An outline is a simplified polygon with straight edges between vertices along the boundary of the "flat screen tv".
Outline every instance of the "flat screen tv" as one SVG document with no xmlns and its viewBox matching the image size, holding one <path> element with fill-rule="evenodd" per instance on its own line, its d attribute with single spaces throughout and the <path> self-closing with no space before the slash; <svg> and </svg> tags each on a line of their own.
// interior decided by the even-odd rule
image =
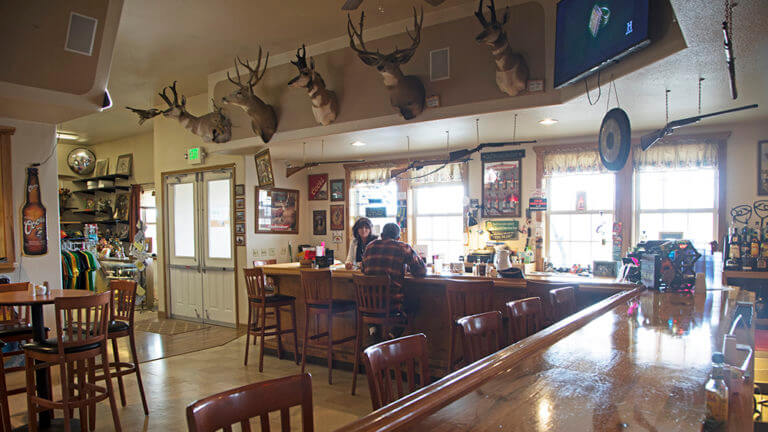
<svg viewBox="0 0 768 432">
<path fill-rule="evenodd" d="M 561 88 L 577 81 L 603 68 L 614 61 L 649 44 L 649 0 L 562 0 L 557 4 L 554 82 L 555 88 Z"/>
</svg>

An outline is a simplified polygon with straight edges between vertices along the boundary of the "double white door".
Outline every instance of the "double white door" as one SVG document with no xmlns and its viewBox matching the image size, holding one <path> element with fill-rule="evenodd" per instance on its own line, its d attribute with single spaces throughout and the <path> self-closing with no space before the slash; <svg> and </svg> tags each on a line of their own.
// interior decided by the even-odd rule
<svg viewBox="0 0 768 432">
<path fill-rule="evenodd" d="M 235 272 L 233 223 L 232 219 L 233 171 L 228 169 L 165 176 L 167 213 L 166 237 L 168 241 L 168 280 L 170 284 L 170 317 L 215 324 L 235 326 Z"/>
</svg>

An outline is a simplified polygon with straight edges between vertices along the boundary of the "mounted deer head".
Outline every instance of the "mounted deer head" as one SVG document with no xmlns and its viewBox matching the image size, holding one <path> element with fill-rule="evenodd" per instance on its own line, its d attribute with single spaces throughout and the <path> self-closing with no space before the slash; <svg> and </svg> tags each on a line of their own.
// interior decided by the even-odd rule
<svg viewBox="0 0 768 432">
<path fill-rule="evenodd" d="M 229 81 L 239 87 L 233 92 L 222 99 L 224 102 L 238 106 L 245 110 L 251 119 L 252 132 L 261 137 L 264 143 L 268 143 L 276 131 L 277 125 L 277 118 L 273 107 L 262 101 L 253 91 L 254 86 L 257 85 L 262 78 L 267 68 L 269 53 L 267 53 L 263 68 L 261 63 L 262 59 L 262 50 L 260 46 L 258 56 L 255 68 L 252 68 L 247 60 L 244 62 L 237 57 L 235 63 L 235 68 L 237 79 L 233 79 L 228 72 L 227 77 Z M 248 72 L 248 78 L 244 81 L 241 77 L 239 70 L 239 65 L 243 66 Z"/>
<path fill-rule="evenodd" d="M 490 46 L 496 66 L 496 81 L 500 90 L 511 96 L 515 96 L 526 88 L 529 72 L 526 62 L 522 56 L 513 52 L 503 27 L 509 19 L 509 7 L 506 8 L 501 23 L 497 19 L 494 0 L 490 0 L 488 8 L 490 12 L 490 21 L 486 20 L 483 11 L 483 0 L 480 1 L 475 15 L 485 29 L 476 37 L 476 41 Z"/>
<path fill-rule="evenodd" d="M 310 58 L 310 63 L 308 67 L 306 57 L 306 48 L 302 44 L 302 48 L 297 50 L 296 56 L 298 60 L 290 62 L 298 69 L 299 74 L 288 82 L 288 86 L 298 88 L 306 88 L 311 99 L 313 114 L 317 122 L 323 125 L 327 125 L 335 121 L 339 110 L 337 97 L 335 92 L 326 89 L 324 81 L 320 75 L 315 70 L 314 58 Z"/>
<path fill-rule="evenodd" d="M 405 76 L 400 69 L 401 65 L 406 63 L 411 59 L 419 45 L 423 19 L 423 9 L 420 20 L 414 7 L 414 35 L 406 27 L 406 32 L 411 40 L 411 47 L 404 49 L 396 49 L 388 54 L 381 54 L 378 50 L 374 52 L 366 49 L 362 34 L 364 23 L 364 11 L 360 16 L 359 30 L 355 28 L 348 14 L 348 34 L 350 41 L 350 47 L 366 65 L 374 67 L 382 76 L 385 85 L 389 92 L 391 105 L 398 110 L 403 117 L 407 120 L 413 119 L 423 111 L 425 102 L 425 89 L 419 78 L 412 75 Z"/>
<path fill-rule="evenodd" d="M 176 81 L 170 86 L 164 87 L 162 91 L 159 95 L 169 107 L 165 110 L 161 110 L 154 108 L 147 110 L 138 109 L 127 107 L 126 108 L 139 115 L 139 124 L 141 125 L 145 121 L 161 114 L 166 117 L 176 119 L 186 129 L 192 133 L 199 136 L 206 142 L 226 143 L 231 139 L 231 120 L 225 116 L 220 108 L 214 103 L 215 111 L 211 112 L 199 117 L 190 114 L 186 109 L 186 99 L 183 94 L 179 103 L 176 87 Z M 167 93 L 168 88 L 172 92 L 172 101 Z"/>
</svg>

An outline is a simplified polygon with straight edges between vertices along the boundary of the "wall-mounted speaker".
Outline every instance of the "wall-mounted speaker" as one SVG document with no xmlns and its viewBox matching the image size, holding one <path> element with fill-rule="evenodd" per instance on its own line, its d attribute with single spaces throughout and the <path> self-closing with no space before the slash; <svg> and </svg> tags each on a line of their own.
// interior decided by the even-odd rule
<svg viewBox="0 0 768 432">
<path fill-rule="evenodd" d="M 450 78 L 450 58 L 449 47 L 430 51 L 430 81 L 436 81 Z"/>
<path fill-rule="evenodd" d="M 66 41 L 64 50 L 88 56 L 92 55 L 98 21 L 98 19 L 72 12 L 70 14 Z"/>
</svg>

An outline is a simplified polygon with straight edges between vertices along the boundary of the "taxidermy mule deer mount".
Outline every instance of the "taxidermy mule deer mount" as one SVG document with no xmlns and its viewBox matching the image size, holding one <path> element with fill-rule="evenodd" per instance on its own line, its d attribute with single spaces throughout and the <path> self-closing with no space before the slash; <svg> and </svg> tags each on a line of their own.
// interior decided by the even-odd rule
<svg viewBox="0 0 768 432">
<path fill-rule="evenodd" d="M 290 62 L 298 68 L 299 74 L 288 82 L 288 86 L 298 88 L 306 88 L 311 99 L 312 106 L 312 110 L 315 120 L 322 125 L 328 125 L 336 119 L 339 109 L 338 100 L 335 92 L 326 89 L 325 83 L 320 74 L 316 72 L 315 67 L 314 59 L 310 57 L 310 62 L 308 67 L 306 59 L 306 49 L 303 44 L 301 49 L 298 49 L 296 54 L 297 60 Z"/>
<path fill-rule="evenodd" d="M 376 67 L 377 71 L 381 74 L 390 97 L 390 104 L 399 111 L 402 116 L 407 120 L 413 119 L 423 111 L 425 102 L 425 89 L 420 79 L 412 75 L 404 75 L 400 69 L 401 65 L 406 63 L 411 59 L 419 45 L 423 19 L 423 9 L 420 20 L 414 7 L 414 35 L 406 28 L 407 33 L 411 40 L 411 47 L 404 49 L 396 49 L 388 54 L 381 54 L 378 50 L 374 52 L 366 49 L 363 38 L 364 12 L 360 15 L 359 32 L 355 27 L 348 14 L 348 34 L 350 41 L 350 46 L 364 63 L 369 66 Z"/>
<path fill-rule="evenodd" d="M 501 91 L 511 96 L 515 96 L 526 88 L 529 72 L 528 67 L 524 59 L 520 54 L 514 53 L 509 43 L 507 35 L 503 27 L 507 23 L 509 16 L 509 6 L 505 11 L 501 23 L 497 20 L 494 0 L 490 0 L 488 8 L 490 12 L 490 23 L 485 17 L 482 9 L 484 0 L 479 1 L 478 10 L 474 13 L 485 29 L 476 37 L 476 41 L 490 45 L 496 66 L 496 82 Z"/>
<path fill-rule="evenodd" d="M 228 72 L 227 77 L 230 82 L 236 85 L 238 89 L 221 99 L 226 103 L 235 105 L 243 108 L 251 119 L 252 132 L 261 137 L 264 143 L 268 143 L 276 131 L 277 125 L 277 118 L 273 107 L 267 104 L 254 94 L 253 89 L 261 80 L 267 68 L 269 53 L 267 53 L 263 68 L 261 63 L 262 57 L 262 50 L 260 46 L 258 56 L 255 68 L 252 68 L 247 60 L 244 62 L 237 57 L 235 63 L 235 68 L 237 79 L 233 79 Z M 238 63 L 247 69 L 249 74 L 247 80 L 243 81 L 240 74 Z"/>
<path fill-rule="evenodd" d="M 223 114 L 221 108 L 214 103 L 214 111 L 199 117 L 190 114 L 186 109 L 186 97 L 182 95 L 180 104 L 179 101 L 176 86 L 176 81 L 170 86 L 164 87 L 162 91 L 159 95 L 170 108 L 163 110 L 153 108 L 146 110 L 125 107 L 140 116 L 139 123 L 141 125 L 147 120 L 161 114 L 166 117 L 176 119 L 186 129 L 192 133 L 202 138 L 206 142 L 226 143 L 231 139 L 231 129 L 232 125 L 230 119 Z M 173 100 L 170 99 L 166 92 L 169 88 L 171 92 Z"/>
</svg>

